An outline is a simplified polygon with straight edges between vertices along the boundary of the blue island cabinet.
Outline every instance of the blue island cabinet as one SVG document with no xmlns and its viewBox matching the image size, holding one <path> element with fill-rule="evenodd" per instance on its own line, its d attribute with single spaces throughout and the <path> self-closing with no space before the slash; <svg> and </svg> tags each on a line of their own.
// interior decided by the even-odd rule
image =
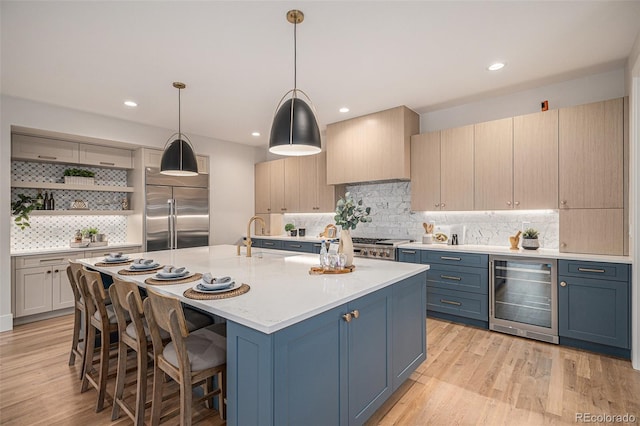
<svg viewBox="0 0 640 426">
<path fill-rule="evenodd" d="M 228 322 L 227 334 L 228 350 L 228 399 L 227 422 L 231 425 L 362 425 L 426 358 L 426 273 L 423 272 L 271 334 L 265 334 L 233 322 Z"/>
</svg>

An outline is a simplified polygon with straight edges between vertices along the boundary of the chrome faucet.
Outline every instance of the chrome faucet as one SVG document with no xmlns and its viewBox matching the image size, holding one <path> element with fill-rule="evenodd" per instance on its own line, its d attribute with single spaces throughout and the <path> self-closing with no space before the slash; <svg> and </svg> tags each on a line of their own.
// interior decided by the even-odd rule
<svg viewBox="0 0 640 426">
<path fill-rule="evenodd" d="M 247 252 L 246 256 L 251 258 L 251 248 L 252 244 L 251 235 L 251 223 L 257 220 L 261 222 L 262 222 L 263 230 L 265 226 L 266 228 L 266 224 L 263 218 L 259 216 L 254 216 L 250 218 L 250 219 L 247 226 L 247 230 L 246 239 L 244 243 L 245 244 L 247 248 Z M 238 255 L 240 255 L 239 245 L 238 247 Z"/>
</svg>

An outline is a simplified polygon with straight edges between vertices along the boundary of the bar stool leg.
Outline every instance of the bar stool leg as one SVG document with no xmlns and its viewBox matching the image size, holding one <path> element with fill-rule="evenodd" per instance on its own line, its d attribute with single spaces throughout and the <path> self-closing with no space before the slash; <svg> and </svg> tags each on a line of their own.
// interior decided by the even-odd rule
<svg viewBox="0 0 640 426">
<path fill-rule="evenodd" d="M 122 400 L 126 378 L 127 356 L 127 347 L 124 342 L 120 341 L 118 347 L 118 360 L 116 378 L 116 384 L 113 401 L 112 415 L 111 420 L 117 420 L 120 416 L 120 405 L 118 401 Z"/>
<path fill-rule="evenodd" d="M 158 426 L 160 422 L 160 419 L 162 407 L 163 383 L 164 383 L 164 372 L 154 363 L 154 368 L 153 393 L 151 415 L 151 426 Z"/>
<path fill-rule="evenodd" d="M 89 383 L 88 378 L 91 371 L 93 367 L 93 356 L 95 348 L 95 343 L 96 333 L 95 328 L 88 324 L 88 328 L 86 336 L 85 349 L 85 359 L 82 377 L 81 389 L 81 393 L 85 392 L 88 388 Z"/>
<path fill-rule="evenodd" d="M 110 334 L 108 330 L 101 332 L 101 344 L 100 365 L 100 369 L 98 383 L 99 386 L 98 395 L 96 406 L 96 412 L 102 411 L 104 407 L 104 401 L 106 394 L 106 388 L 108 377 L 109 356 L 110 344 Z"/>
</svg>

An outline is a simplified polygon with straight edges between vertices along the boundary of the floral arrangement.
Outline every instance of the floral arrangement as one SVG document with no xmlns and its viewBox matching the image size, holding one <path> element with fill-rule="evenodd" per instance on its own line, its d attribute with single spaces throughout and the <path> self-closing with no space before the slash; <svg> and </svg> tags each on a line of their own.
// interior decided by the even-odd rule
<svg viewBox="0 0 640 426">
<path fill-rule="evenodd" d="M 351 196 L 350 192 L 346 192 L 344 198 L 339 199 L 336 205 L 336 214 L 334 218 L 335 222 L 345 230 L 356 229 L 356 225 L 361 222 L 366 223 L 373 221 L 370 215 L 371 207 L 364 207 L 362 199 L 356 202 Z"/>
<path fill-rule="evenodd" d="M 537 239 L 539 235 L 539 232 L 536 230 L 532 228 L 529 228 L 524 231 L 523 236 L 524 239 Z"/>
</svg>

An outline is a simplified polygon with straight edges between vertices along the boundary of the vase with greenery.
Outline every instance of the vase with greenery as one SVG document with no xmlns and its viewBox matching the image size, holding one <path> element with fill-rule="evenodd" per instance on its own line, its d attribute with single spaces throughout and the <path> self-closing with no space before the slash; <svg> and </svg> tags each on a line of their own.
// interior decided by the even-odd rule
<svg viewBox="0 0 640 426">
<path fill-rule="evenodd" d="M 336 205 L 336 214 L 334 218 L 336 225 L 341 226 L 339 253 L 344 253 L 346 257 L 346 262 L 345 266 L 351 266 L 353 263 L 353 244 L 350 231 L 355 230 L 358 223 L 369 223 L 373 219 L 370 217 L 371 207 L 364 207 L 362 199 L 357 201 L 352 198 L 350 192 L 346 192 L 344 198 L 340 198 Z"/>
<path fill-rule="evenodd" d="M 94 227 L 87 227 L 82 230 L 82 235 L 83 233 L 84 237 L 90 239 L 91 242 L 95 242 L 96 238 L 96 236 L 98 233 L 98 229 Z"/>
<path fill-rule="evenodd" d="M 285 226 L 285 232 L 291 236 L 295 236 L 293 234 L 293 232 L 295 229 L 295 225 L 291 223 L 287 223 Z"/>
<path fill-rule="evenodd" d="M 95 178 L 94 180 L 95 173 L 91 171 L 83 169 L 69 168 L 71 169 L 65 169 L 64 176 L 65 184 L 91 185 L 95 184 Z"/>
<path fill-rule="evenodd" d="M 535 250 L 539 248 L 539 239 L 538 241 L 539 232 L 532 228 L 527 228 L 522 235 L 523 239 L 522 242 L 522 249 Z"/>
<path fill-rule="evenodd" d="M 30 227 L 29 218 L 30 213 L 37 207 L 36 199 L 23 194 L 16 194 L 20 199 L 11 204 L 12 210 L 12 214 L 15 216 L 14 223 L 18 226 L 23 230 L 27 227 Z"/>
</svg>

